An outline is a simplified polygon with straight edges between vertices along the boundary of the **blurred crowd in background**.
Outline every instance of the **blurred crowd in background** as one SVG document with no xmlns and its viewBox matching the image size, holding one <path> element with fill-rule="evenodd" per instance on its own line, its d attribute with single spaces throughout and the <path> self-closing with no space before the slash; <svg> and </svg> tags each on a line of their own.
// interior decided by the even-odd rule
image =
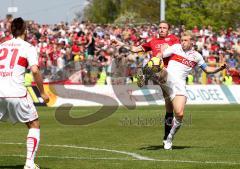
<svg viewBox="0 0 240 169">
<path fill-rule="evenodd" d="M 116 39 L 125 43 L 132 45 L 139 45 L 148 41 L 153 37 L 158 37 L 158 24 L 133 25 L 129 24 L 121 25 L 99 25 L 91 23 L 74 21 L 70 24 L 64 22 L 53 25 L 41 25 L 32 21 L 28 21 L 28 33 L 26 40 L 30 43 L 35 46 L 39 54 L 39 65 L 44 77 L 44 82 L 46 82 L 92 85 L 97 84 L 118 84 L 135 83 L 136 79 L 135 77 L 137 69 L 143 67 L 148 61 L 152 52 L 144 53 L 130 53 L 123 48 L 119 48 L 113 43 Z M 213 75 L 206 76 L 200 69 L 196 68 L 188 78 L 189 84 L 220 84 L 225 83 L 232 84 L 240 84 L 240 27 L 236 29 L 223 27 L 219 30 L 213 31 L 212 26 L 204 26 L 199 27 L 194 25 L 192 32 L 194 35 L 194 48 L 201 53 L 208 65 L 214 68 L 226 62 L 229 66 L 228 71 L 223 72 Z M 0 20 L 0 43 L 12 38 L 10 32 L 10 28 L 11 18 L 8 18 Z M 171 27 L 171 33 L 179 37 L 186 30 L 184 24 L 178 27 L 174 26 Z"/>
</svg>

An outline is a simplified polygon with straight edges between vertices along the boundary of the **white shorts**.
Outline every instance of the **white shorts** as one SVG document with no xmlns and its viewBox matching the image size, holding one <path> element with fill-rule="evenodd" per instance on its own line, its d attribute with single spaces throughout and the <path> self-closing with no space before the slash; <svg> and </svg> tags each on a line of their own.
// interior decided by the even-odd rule
<svg viewBox="0 0 240 169">
<path fill-rule="evenodd" d="M 173 77 L 175 76 L 168 74 L 167 82 L 165 84 L 161 84 L 161 86 L 162 90 L 166 93 L 165 100 L 166 98 L 166 97 L 170 97 L 171 102 L 175 97 L 177 95 L 182 95 L 186 97 L 187 97 L 186 85 L 185 82 L 179 79 Z"/>
<path fill-rule="evenodd" d="M 28 93 L 26 97 L 16 98 L 0 98 L 0 121 L 10 121 L 13 123 L 19 122 L 24 123 L 33 121 L 37 119 L 38 117 L 38 115 L 36 109 L 30 96 Z"/>
</svg>

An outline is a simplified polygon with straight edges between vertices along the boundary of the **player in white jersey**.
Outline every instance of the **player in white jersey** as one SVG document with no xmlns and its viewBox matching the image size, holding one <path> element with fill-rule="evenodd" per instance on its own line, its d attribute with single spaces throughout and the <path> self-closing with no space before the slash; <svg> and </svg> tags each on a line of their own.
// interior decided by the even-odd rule
<svg viewBox="0 0 240 169">
<path fill-rule="evenodd" d="M 195 66 L 199 66 L 202 70 L 208 74 L 212 73 L 216 73 L 226 68 L 225 64 L 220 67 L 213 70 L 208 67 L 205 62 L 202 56 L 196 51 L 191 48 L 193 48 L 192 37 L 191 33 L 184 33 L 181 39 L 181 44 L 176 44 L 167 48 L 163 52 L 159 54 L 159 56 L 165 58 L 170 56 L 170 60 L 166 69 L 168 75 L 167 80 L 165 84 L 166 88 L 165 89 L 173 104 L 173 108 L 174 110 L 175 116 L 172 123 L 172 127 L 168 135 L 166 140 L 164 140 L 164 149 L 172 149 L 172 141 L 175 134 L 180 127 L 183 119 L 185 105 L 187 100 L 186 83 L 186 78 L 191 71 Z"/>
<path fill-rule="evenodd" d="M 42 97 L 45 102 L 49 102 L 49 97 L 45 94 L 44 90 L 43 85 L 41 74 L 38 68 L 38 58 L 36 49 L 30 44 L 24 40 L 26 33 L 26 24 L 22 18 L 17 18 L 12 21 L 11 30 L 13 37 L 12 39 L 1 44 L 0 45 L 0 82 L 1 86 L 0 91 L 0 121 L 6 121 L 8 120 L 14 123 L 18 122 L 25 123 L 29 130 L 27 137 L 27 157 L 24 169 L 35 169 L 39 168 L 34 162 L 34 160 L 38 147 L 40 139 L 40 126 L 36 109 L 24 85 L 24 74 L 28 66 L 31 69 L 34 79 Z"/>
</svg>

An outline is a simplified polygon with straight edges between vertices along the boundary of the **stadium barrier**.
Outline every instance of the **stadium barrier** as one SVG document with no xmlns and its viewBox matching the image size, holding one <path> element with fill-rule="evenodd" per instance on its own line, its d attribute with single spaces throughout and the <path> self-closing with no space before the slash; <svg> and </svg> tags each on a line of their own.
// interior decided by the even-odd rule
<svg viewBox="0 0 240 169">
<path fill-rule="evenodd" d="M 133 106 L 156 105 L 162 105 L 164 104 L 162 92 L 159 86 L 148 86 L 144 88 L 139 88 L 133 85 L 116 86 L 102 85 L 89 86 L 77 85 L 69 85 L 49 84 L 45 84 L 44 87 L 50 97 L 50 101 L 47 105 L 50 107 L 57 107 L 66 104 L 70 104 L 74 106 L 99 106 L 103 105 L 114 106 L 118 105 L 125 106 Z M 226 85 L 188 85 L 187 88 L 188 99 L 187 104 L 240 104 L 240 85 L 224 86 Z M 35 104 L 40 105 L 45 105 L 42 100 L 38 91 L 34 85 L 31 89 L 27 89 L 29 90 Z"/>
</svg>

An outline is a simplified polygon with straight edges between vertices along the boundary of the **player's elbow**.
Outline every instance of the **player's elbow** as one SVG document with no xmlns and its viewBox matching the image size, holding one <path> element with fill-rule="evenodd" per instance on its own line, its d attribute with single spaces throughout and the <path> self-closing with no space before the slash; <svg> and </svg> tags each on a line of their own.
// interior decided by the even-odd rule
<svg viewBox="0 0 240 169">
<path fill-rule="evenodd" d="M 211 71 L 203 71 L 207 74 L 213 74 L 213 72 Z"/>
<path fill-rule="evenodd" d="M 202 70 L 207 74 L 210 74 L 210 72 L 206 70 Z"/>
<path fill-rule="evenodd" d="M 212 74 L 214 72 L 211 71 L 209 67 L 207 67 L 204 69 L 202 70 L 207 74 Z"/>
</svg>

